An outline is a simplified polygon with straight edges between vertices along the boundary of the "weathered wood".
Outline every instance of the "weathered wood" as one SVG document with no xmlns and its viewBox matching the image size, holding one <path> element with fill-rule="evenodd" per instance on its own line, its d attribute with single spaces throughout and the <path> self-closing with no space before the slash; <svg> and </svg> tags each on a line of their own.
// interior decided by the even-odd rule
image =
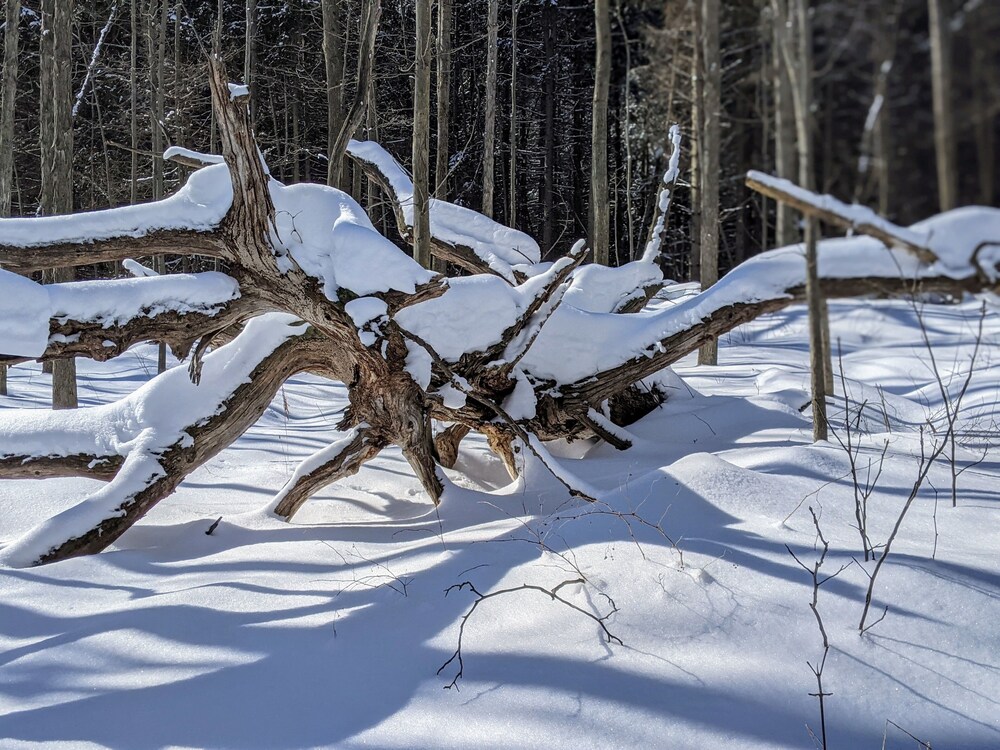
<svg viewBox="0 0 1000 750">
<path fill-rule="evenodd" d="M 338 452 L 307 470 L 296 473 L 286 486 L 277 494 L 274 514 L 289 521 L 306 501 L 314 494 L 325 486 L 357 473 L 363 464 L 378 455 L 386 444 L 372 437 L 370 429 L 363 427 L 356 430 L 352 439 L 344 445 Z"/>
<path fill-rule="evenodd" d="M 230 254 L 226 246 L 215 233 L 186 230 L 157 230 L 138 237 L 130 236 L 121 236 L 92 241 L 66 241 L 44 244 L 17 246 L 0 243 L 0 263 L 5 269 L 23 274 L 39 271 L 48 268 L 60 268 L 119 261 L 140 255 L 173 254 L 197 254 L 211 257 L 228 258 Z"/>
<path fill-rule="evenodd" d="M 763 182 L 751 173 L 745 181 L 748 188 L 791 207 L 808 216 L 814 217 L 831 225 L 872 237 L 891 247 L 904 249 L 912 253 L 924 263 L 934 263 L 937 259 L 936 254 L 929 248 L 913 241 L 904 235 L 904 230 L 888 223 L 876 225 L 863 221 L 855 222 L 850 217 L 831 209 L 825 208 L 815 202 L 803 199 L 800 195 L 788 191 L 768 182 Z"/>
<path fill-rule="evenodd" d="M 165 473 L 154 479 L 138 491 L 124 493 L 115 515 L 105 519 L 85 533 L 67 540 L 42 555 L 37 562 L 41 564 L 103 551 L 161 500 L 170 495 L 189 474 L 228 446 L 258 420 L 286 379 L 296 373 L 321 363 L 326 354 L 320 337 L 306 334 L 289 340 L 279 347 L 253 370 L 248 381 L 235 390 L 220 412 L 201 424 L 192 425 L 185 431 L 184 436 L 160 455 L 158 461 Z M 126 458 L 118 469 L 127 471 Z M 71 457 L 73 461 L 80 462 L 82 457 Z"/>
</svg>

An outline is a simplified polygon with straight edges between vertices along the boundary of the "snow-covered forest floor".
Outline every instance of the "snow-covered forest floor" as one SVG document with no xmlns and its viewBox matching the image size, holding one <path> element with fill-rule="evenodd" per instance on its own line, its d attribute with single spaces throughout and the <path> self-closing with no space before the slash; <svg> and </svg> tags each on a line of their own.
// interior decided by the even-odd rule
<svg viewBox="0 0 1000 750">
<path fill-rule="evenodd" d="M 837 443 L 812 445 L 809 412 L 805 309 L 796 307 L 743 326 L 722 340 L 719 367 L 678 366 L 667 405 L 628 429 L 636 445 L 626 452 L 575 443 L 558 451 L 563 467 L 602 493 L 597 506 L 574 500 L 538 465 L 513 484 L 481 440 L 468 438 L 439 510 L 429 504 L 399 453 L 387 452 L 354 477 L 324 490 L 287 525 L 259 513 L 304 456 L 329 442 L 344 402 L 344 388 L 306 375 L 290 381 L 257 426 L 195 474 L 105 553 L 32 569 L 0 569 L 0 747 L 16 748 L 40 742 L 87 748 L 514 747 L 811 748 L 821 725 L 812 665 L 822 658 L 822 638 L 811 608 L 812 578 L 789 553 L 811 567 L 820 555 L 811 507 L 830 546 L 820 577 L 845 569 L 818 589 L 818 609 L 832 645 L 822 677 L 830 748 L 914 748 L 913 736 L 938 748 L 1000 747 L 1000 564 L 1000 316 L 990 311 L 959 422 L 959 468 L 957 505 L 951 506 L 949 465 L 942 455 L 908 514 L 876 583 L 871 624 L 888 604 L 886 617 L 862 637 L 857 633 L 872 564 L 863 562 L 848 455 Z M 886 541 L 918 474 L 921 424 L 942 424 L 942 398 L 909 302 L 831 302 L 832 337 L 841 344 L 848 397 L 839 378 L 832 417 L 844 440 L 843 417 L 863 406 L 859 481 L 878 480 L 868 503 L 870 537 L 877 546 Z M 96 481 L 0 481 L 0 542 L 7 542 L 71 504 Z M 961 305 L 928 305 L 921 311 L 945 383 L 957 394 L 971 365 L 981 304 L 973 299 Z M 104 365 L 81 360 L 81 404 L 105 403 L 131 391 L 155 373 L 155 350 L 146 346 Z M 558 591 L 577 611 L 533 588 L 484 599 L 464 625 L 460 690 L 442 690 L 457 676 L 457 659 L 437 673 L 459 645 L 459 626 L 477 598 L 469 589 L 445 591 L 467 580 L 482 594 L 529 584 L 545 589 L 583 577 Z M 48 380 L 34 364 L 12 368 L 7 406 L 47 406 Z M 625 644 L 606 643 L 595 619 L 614 610 L 604 624 Z"/>
</svg>

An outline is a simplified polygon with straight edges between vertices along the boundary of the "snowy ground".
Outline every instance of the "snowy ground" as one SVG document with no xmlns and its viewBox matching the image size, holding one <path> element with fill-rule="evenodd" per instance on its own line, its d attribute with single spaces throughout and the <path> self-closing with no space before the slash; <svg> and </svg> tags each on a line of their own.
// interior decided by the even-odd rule
<svg viewBox="0 0 1000 750">
<path fill-rule="evenodd" d="M 887 617 L 862 638 L 857 631 L 871 566 L 850 563 L 860 552 L 846 452 L 835 444 L 811 445 L 808 417 L 804 312 L 795 307 L 738 329 L 723 342 L 717 368 L 677 367 L 683 377 L 667 406 L 630 428 L 636 445 L 627 452 L 573 446 L 560 451 L 564 467 L 604 493 L 601 506 L 567 501 L 564 490 L 533 464 L 514 485 L 481 441 L 468 440 L 442 507 L 431 509 L 404 461 L 391 452 L 309 502 L 289 526 L 258 514 L 303 457 L 329 440 L 344 402 L 344 389 L 306 376 L 290 382 L 255 429 L 196 474 L 105 553 L 37 569 L 0 569 L 0 746 L 148 748 L 455 747 L 809 748 L 820 729 L 815 679 L 806 663 L 822 656 L 809 576 L 790 556 L 786 544 L 809 566 L 818 556 L 809 506 L 816 510 L 831 548 L 822 573 L 852 564 L 820 589 L 818 603 L 832 646 L 824 671 L 830 748 L 914 748 L 904 730 L 937 748 L 1000 747 L 1000 474 L 997 448 L 1000 315 L 990 314 L 961 424 L 960 466 L 986 458 L 959 477 L 958 508 L 951 508 L 948 465 L 939 463 L 906 519 L 876 587 L 876 616 L 887 603 Z M 884 543 L 917 474 L 918 428 L 942 404 L 911 309 L 905 302 L 833 303 L 832 334 L 840 340 L 852 404 L 867 401 L 862 468 L 890 445 L 869 509 L 871 538 Z M 7 542 L 79 498 L 90 480 L 0 481 L 0 541 Z M 940 368 L 956 391 L 968 370 L 978 316 L 978 302 L 928 307 L 923 312 Z M 528 584 L 550 587 L 582 575 L 588 582 L 560 589 L 566 600 L 602 615 L 618 605 L 606 625 L 625 645 L 604 643 L 598 623 L 534 590 L 484 600 L 465 626 L 461 690 L 442 690 L 456 676 L 456 663 L 435 674 L 457 647 L 460 622 L 475 596 L 445 588 L 468 580 L 482 593 Z M 106 365 L 82 363 L 81 401 L 91 405 L 115 399 L 150 378 L 152 349 L 146 347 Z M 43 406 L 48 381 L 35 366 L 18 366 L 3 406 Z M 841 385 L 834 414 L 844 414 Z M 203 533 L 221 515 L 215 534 Z"/>
</svg>

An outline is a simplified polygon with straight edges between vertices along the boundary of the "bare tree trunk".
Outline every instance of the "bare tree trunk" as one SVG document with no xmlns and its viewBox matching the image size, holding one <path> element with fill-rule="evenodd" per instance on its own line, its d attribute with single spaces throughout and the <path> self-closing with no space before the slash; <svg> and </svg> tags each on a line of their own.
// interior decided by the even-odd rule
<svg viewBox="0 0 1000 750">
<path fill-rule="evenodd" d="M 322 0 L 323 28 L 323 49 L 326 75 L 328 156 L 327 185 L 340 187 L 342 176 L 342 159 L 336 158 L 332 151 L 341 127 L 343 112 L 342 94 L 344 77 L 345 55 L 343 41 L 342 4 L 341 0 Z"/>
<path fill-rule="evenodd" d="M 2 78 L 2 89 L 0 89 L 0 142 L 6 145 L 0 149 L 0 216 L 9 216 L 11 210 L 14 149 L 13 145 L 14 122 L 18 67 L 19 23 L 21 4 L 20 0 L 6 0 L 5 11 L 4 52 Z"/>
<path fill-rule="evenodd" d="M 777 176 L 786 179 L 797 179 L 798 171 L 795 137 L 795 113 L 788 69 L 782 61 L 781 36 L 788 32 L 780 27 L 775 19 L 773 33 L 773 81 L 775 128 L 775 166 Z M 780 201 L 777 206 L 776 227 L 776 245 L 780 247 L 796 243 L 798 236 L 794 211 Z"/>
<path fill-rule="evenodd" d="M 818 255 L 819 223 L 813 216 L 806 216 L 805 223 L 806 263 L 807 267 L 806 283 L 810 341 L 810 360 L 814 441 L 825 441 L 828 436 L 826 401 L 828 379 L 826 373 L 827 369 L 828 333 L 824 335 L 826 308 L 819 280 Z M 796 76 L 799 94 L 796 110 L 796 126 L 798 139 L 799 183 L 808 190 L 815 190 L 815 159 L 812 134 L 813 59 L 812 52 L 812 35 L 809 0 L 795 0 L 798 50 L 798 71 Z"/>
<path fill-rule="evenodd" d="M 957 206 L 957 168 L 955 135 L 952 105 L 952 74 L 950 16 L 947 12 L 945 0 L 928 0 L 931 51 L 932 85 L 934 117 L 934 134 L 940 211 L 947 211 Z"/>
<path fill-rule="evenodd" d="M 430 80 L 432 36 L 431 29 L 431 0 L 416 0 L 415 82 L 414 87 L 412 156 L 413 160 L 414 204 L 414 258 L 427 269 L 432 266 L 430 242 L 429 191 L 430 109 Z"/>
<path fill-rule="evenodd" d="M 595 77 L 592 112 L 591 187 L 590 196 L 592 221 L 591 228 L 591 239 L 595 262 L 605 265 L 610 264 L 609 229 L 610 219 L 608 181 L 608 159 L 607 154 L 608 132 L 607 111 L 611 72 L 611 45 L 609 0 L 595 0 L 594 6 L 595 12 L 596 46 Z"/>
<path fill-rule="evenodd" d="M 40 123 L 42 174 L 41 212 L 45 214 L 67 214 L 73 212 L 73 189 L 72 156 L 73 151 L 71 59 L 72 49 L 72 0 L 44 0 L 41 4 L 42 18 L 41 51 L 41 89 L 40 94 L 43 116 Z M 74 359 L 53 362 L 52 381 L 52 408 L 76 408 L 77 402 L 76 368 Z M 74 268 L 61 268 L 56 270 L 53 277 L 56 282 L 72 281 L 75 277 Z"/>
<path fill-rule="evenodd" d="M 134 204 L 138 202 L 138 91 L 137 87 L 138 24 L 138 11 L 134 0 L 130 5 L 130 69 L 129 73 L 130 107 L 131 164 L 130 177 L 130 203 Z M 214 141 L 212 147 L 214 153 Z"/>
<path fill-rule="evenodd" d="M 153 200 L 161 200 L 164 194 L 164 161 L 160 158 L 164 150 L 164 140 L 163 136 L 165 91 L 165 39 L 167 20 L 167 0 L 150 0 L 148 5 L 147 32 L 150 89 L 152 98 L 150 112 Z M 157 372 L 162 373 L 166 368 L 166 346 L 162 342 L 158 345 Z M 166 273 L 165 256 L 157 255 L 154 259 L 154 270 L 161 275 Z"/>
<path fill-rule="evenodd" d="M 975 96 L 973 102 L 973 112 L 978 168 L 979 204 L 986 206 L 993 206 L 995 198 L 996 164 L 996 108 L 994 104 L 997 88 L 997 72 L 991 56 L 996 48 L 990 39 L 984 23 L 972 23 L 973 48 L 973 72 Z M 989 4 L 983 3 L 979 8 L 985 17 Z"/>
<path fill-rule="evenodd" d="M 691 241 L 689 278 L 693 281 L 701 281 L 701 214 L 702 204 L 700 196 L 702 180 L 702 105 L 704 101 L 701 57 L 702 53 L 700 41 L 702 33 L 701 26 L 701 5 L 700 0 L 691 4 L 692 45 L 690 65 L 691 99 L 691 133 L 690 144 L 691 162 L 690 169 Z"/>
<path fill-rule="evenodd" d="M 438 0 L 437 67 L 437 143 L 435 173 L 435 197 L 447 201 L 449 196 L 448 182 L 449 164 L 449 127 L 451 88 L 452 20 L 452 0 Z"/>
<path fill-rule="evenodd" d="M 543 191 L 543 221 L 542 256 L 546 257 L 552 248 L 554 233 L 554 182 L 556 153 L 555 146 L 555 121 L 556 61 L 553 54 L 554 12 L 552 4 L 546 3 L 543 12 L 545 27 L 545 58 L 548 62 L 545 75 L 545 100 L 544 141 L 545 165 Z"/>
<path fill-rule="evenodd" d="M 489 0 L 487 30 L 487 74 L 484 112 L 484 145 L 482 213 L 492 219 L 494 210 L 495 180 L 496 116 L 497 82 L 498 7 L 499 0 Z"/>
<path fill-rule="evenodd" d="M 21 4 L 19 0 L 6 0 L 5 9 L 4 54 L 2 76 L 2 89 L 0 89 L 0 142 L 6 145 L 0 149 L 0 217 L 10 216 L 12 201 L 13 159 L 14 155 L 13 142 L 15 106 L 18 60 L 19 24 Z M 0 395 L 8 395 L 7 365 L 0 365 Z"/>
<path fill-rule="evenodd" d="M 700 179 L 699 199 L 701 206 L 700 239 L 700 271 L 702 288 L 706 289 L 718 281 L 719 227 L 719 182 L 721 135 L 720 123 L 721 109 L 721 55 L 719 39 L 720 12 L 720 0 L 701 0 L 701 34 L 698 42 L 701 46 L 700 62 L 703 99 L 701 103 L 700 165 Z M 716 365 L 718 361 L 718 339 L 712 339 L 700 348 L 698 362 L 703 365 Z"/>
<path fill-rule="evenodd" d="M 247 86 L 250 93 L 250 110 L 251 122 L 254 121 L 257 108 L 254 80 L 254 70 L 256 58 L 255 42 L 256 32 L 257 0 L 246 0 L 245 16 L 245 33 L 243 79 L 243 83 Z"/>
<path fill-rule="evenodd" d="M 517 97 L 518 65 L 517 39 L 519 0 L 513 0 L 511 15 L 512 26 L 511 37 L 511 78 L 510 101 L 510 136 L 509 140 L 510 152 L 510 164 L 508 184 L 509 190 L 509 207 L 508 224 L 512 227 L 516 227 L 517 217 L 517 198 L 518 194 L 517 179 L 518 128 Z"/>
</svg>

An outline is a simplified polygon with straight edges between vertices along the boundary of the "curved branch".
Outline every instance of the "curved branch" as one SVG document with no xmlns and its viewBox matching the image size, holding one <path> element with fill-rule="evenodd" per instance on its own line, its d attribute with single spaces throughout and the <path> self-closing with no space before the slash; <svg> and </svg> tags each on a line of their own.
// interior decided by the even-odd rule
<svg viewBox="0 0 1000 750">
<path fill-rule="evenodd" d="M 81 410 L 68 417 L 61 412 L 48 413 L 45 418 L 54 425 L 72 419 L 76 429 L 73 442 L 96 441 L 89 424 L 117 424 L 128 429 L 130 434 L 116 436 L 104 449 L 105 454 L 116 448 L 125 455 L 113 480 L 78 505 L 61 513 L 2 551 L 6 563 L 30 566 L 103 551 L 164 497 L 172 493 L 186 476 L 233 442 L 260 417 L 284 381 L 293 374 L 322 364 L 326 356 L 322 338 L 306 332 L 305 326 L 284 314 L 255 319 L 235 341 L 205 357 L 205 378 L 201 386 L 191 384 L 184 369 L 170 369 L 127 398 L 113 404 Z M 39 460 L 38 466 L 80 466 L 85 458 L 79 450 L 59 461 L 53 457 Z M 18 435 L 9 431 L 5 437 L 13 443 Z"/>
<path fill-rule="evenodd" d="M 358 425 L 343 438 L 309 456 L 296 469 L 293 475 L 275 497 L 270 505 L 271 513 L 289 521 L 309 497 L 324 487 L 358 472 L 363 464 L 377 456 L 385 446 L 385 442 L 374 437 L 366 425 Z"/>
</svg>

